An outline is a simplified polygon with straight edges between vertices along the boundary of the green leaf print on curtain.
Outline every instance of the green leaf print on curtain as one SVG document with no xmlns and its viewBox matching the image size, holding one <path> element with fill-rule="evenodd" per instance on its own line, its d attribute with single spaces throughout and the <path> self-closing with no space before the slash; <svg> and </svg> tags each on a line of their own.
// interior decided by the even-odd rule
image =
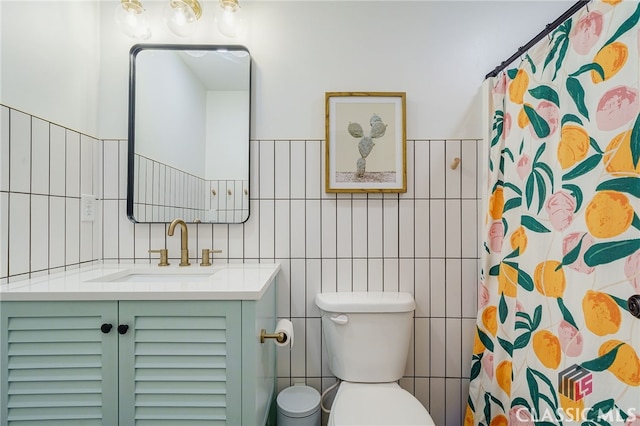
<svg viewBox="0 0 640 426">
<path fill-rule="evenodd" d="M 495 78 L 491 95 L 494 108 L 489 117 L 493 127 L 488 145 L 490 166 L 486 180 L 488 206 L 482 238 L 482 271 L 469 388 L 464 425 L 611 425 L 640 426 L 640 323 L 628 311 L 626 299 L 640 292 L 640 71 L 640 4 L 630 1 L 609 0 L 591 2 L 525 55 L 525 60 Z"/>
<path fill-rule="evenodd" d="M 580 114 L 588 120 L 589 118 L 589 113 L 587 108 L 585 104 L 585 92 L 583 87 L 579 80 L 575 78 L 567 78 L 566 84 L 567 90 L 575 104 Z"/>
</svg>

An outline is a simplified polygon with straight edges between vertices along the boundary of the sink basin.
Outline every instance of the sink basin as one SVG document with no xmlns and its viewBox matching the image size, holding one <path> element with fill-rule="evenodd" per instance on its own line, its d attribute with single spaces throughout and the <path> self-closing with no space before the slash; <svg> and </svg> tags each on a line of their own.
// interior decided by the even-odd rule
<svg viewBox="0 0 640 426">
<path fill-rule="evenodd" d="M 186 275 L 180 274 L 168 274 L 164 275 L 156 274 L 133 273 L 131 274 L 113 278 L 108 281 L 115 282 L 172 282 L 187 281 L 192 282 L 196 281 L 199 282 L 208 280 L 212 274 L 190 274 Z"/>
<path fill-rule="evenodd" d="M 140 270 L 133 269 L 129 270 L 121 271 L 106 275 L 90 280 L 92 282 L 123 282 L 142 283 L 193 282 L 201 282 L 208 281 L 218 270 L 210 270 L 206 271 L 194 270 L 164 270 L 160 269 L 156 270 Z"/>
</svg>

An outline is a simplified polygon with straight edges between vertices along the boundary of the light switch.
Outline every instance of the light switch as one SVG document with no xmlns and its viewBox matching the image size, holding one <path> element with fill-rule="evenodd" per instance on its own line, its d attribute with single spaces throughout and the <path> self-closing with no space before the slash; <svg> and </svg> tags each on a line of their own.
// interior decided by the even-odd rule
<svg viewBox="0 0 640 426">
<path fill-rule="evenodd" d="M 81 210 L 80 215 L 81 221 L 86 222 L 93 222 L 95 218 L 95 196 L 93 195 L 81 194 Z"/>
</svg>

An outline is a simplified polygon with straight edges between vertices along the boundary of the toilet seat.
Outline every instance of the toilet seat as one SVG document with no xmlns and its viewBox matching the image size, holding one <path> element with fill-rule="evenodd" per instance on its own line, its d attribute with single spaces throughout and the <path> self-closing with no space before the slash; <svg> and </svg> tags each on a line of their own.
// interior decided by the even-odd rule
<svg viewBox="0 0 640 426">
<path fill-rule="evenodd" d="M 335 396 L 328 422 L 329 426 L 436 426 L 428 412 L 420 402 L 412 395 L 394 382 L 388 383 L 362 383 L 342 382 Z"/>
</svg>

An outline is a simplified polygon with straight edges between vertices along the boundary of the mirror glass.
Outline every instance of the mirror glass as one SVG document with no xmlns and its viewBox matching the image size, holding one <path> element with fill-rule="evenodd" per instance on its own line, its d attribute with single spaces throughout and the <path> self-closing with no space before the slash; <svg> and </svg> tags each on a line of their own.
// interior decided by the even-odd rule
<svg viewBox="0 0 640 426">
<path fill-rule="evenodd" d="M 238 223 L 246 221 L 249 215 L 249 152 L 251 59 L 248 50 L 240 46 L 187 45 L 134 45 L 130 53 L 127 213 L 131 221 L 146 223 L 166 223 L 180 217 L 187 222 Z"/>
</svg>

